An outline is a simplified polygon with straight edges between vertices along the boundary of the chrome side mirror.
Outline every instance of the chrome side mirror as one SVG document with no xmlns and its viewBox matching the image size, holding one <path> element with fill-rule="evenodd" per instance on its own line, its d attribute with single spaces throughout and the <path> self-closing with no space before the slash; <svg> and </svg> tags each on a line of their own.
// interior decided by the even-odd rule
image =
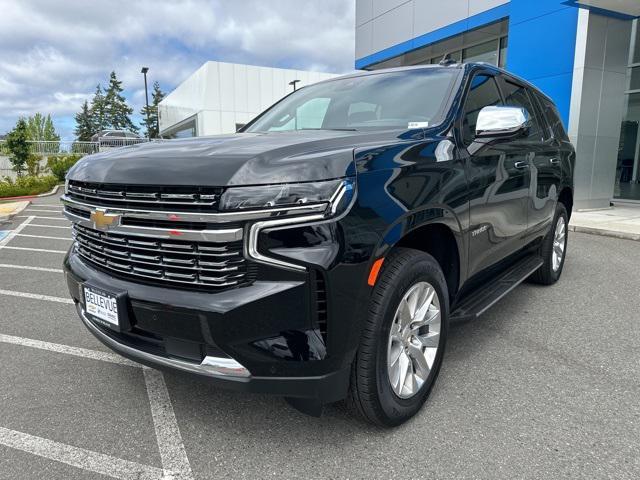
<svg viewBox="0 0 640 480">
<path fill-rule="evenodd" d="M 486 106 L 480 112 L 477 120 L 476 129 L 476 138 L 495 138 L 516 136 L 524 131 L 530 124 L 530 117 L 529 113 L 525 108 L 505 106 Z"/>
</svg>

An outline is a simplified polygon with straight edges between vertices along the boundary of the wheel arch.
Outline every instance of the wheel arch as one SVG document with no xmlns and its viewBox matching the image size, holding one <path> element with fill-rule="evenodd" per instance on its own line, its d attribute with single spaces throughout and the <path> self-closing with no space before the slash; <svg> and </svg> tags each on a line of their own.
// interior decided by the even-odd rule
<svg viewBox="0 0 640 480">
<path fill-rule="evenodd" d="M 395 248 L 402 247 L 415 249 L 429 254 L 434 257 L 442 269 L 444 274 L 449 292 L 450 300 L 453 300 L 466 276 L 466 243 L 462 227 L 455 213 L 446 208 L 429 208 L 412 214 L 400 220 L 388 229 L 376 251 L 377 254 L 373 260 L 387 256 Z"/>
<path fill-rule="evenodd" d="M 567 210 L 568 218 L 570 219 L 572 214 L 573 204 L 573 190 L 567 186 L 562 189 L 558 198 L 558 202 L 563 204 Z"/>
<path fill-rule="evenodd" d="M 461 265 L 460 253 L 456 237 L 450 227 L 443 223 L 434 222 L 422 225 L 406 233 L 392 248 L 402 247 L 415 249 L 430 254 L 438 263 L 443 271 L 449 292 L 450 300 L 454 298 L 460 285 Z"/>
</svg>

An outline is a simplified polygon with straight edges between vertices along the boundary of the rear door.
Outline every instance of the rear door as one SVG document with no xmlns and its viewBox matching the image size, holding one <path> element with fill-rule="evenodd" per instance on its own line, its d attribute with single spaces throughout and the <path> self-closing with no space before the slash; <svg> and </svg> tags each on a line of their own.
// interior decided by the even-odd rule
<svg viewBox="0 0 640 480">
<path fill-rule="evenodd" d="M 484 107 L 504 104 L 496 79 L 491 73 L 477 73 L 471 81 L 467 94 L 459 125 L 459 135 L 466 158 L 465 166 L 468 178 L 470 202 L 469 261 L 469 276 L 477 274 L 506 258 L 518 250 L 523 246 L 527 228 L 527 204 L 530 186 L 529 150 L 523 148 L 519 141 L 510 139 L 475 140 L 475 130 L 479 113 Z"/>
<path fill-rule="evenodd" d="M 558 188 L 561 182 L 558 154 L 558 143 L 552 134 L 549 125 L 541 111 L 539 104 L 530 88 L 506 76 L 501 76 L 501 86 L 504 96 L 506 105 L 525 108 L 531 117 L 529 130 L 527 135 L 517 141 L 518 147 L 530 153 L 530 192 L 527 209 L 528 221 L 528 241 L 546 233 L 553 218 L 558 194 Z"/>
<path fill-rule="evenodd" d="M 530 234 L 534 238 L 546 235 L 553 220 L 562 182 L 562 139 L 554 131 L 552 119 L 559 120 L 555 113 L 555 107 L 533 90 L 527 89 L 538 108 L 538 114 L 541 131 L 540 145 L 532 162 L 532 191 L 529 212 L 529 222 Z"/>
</svg>

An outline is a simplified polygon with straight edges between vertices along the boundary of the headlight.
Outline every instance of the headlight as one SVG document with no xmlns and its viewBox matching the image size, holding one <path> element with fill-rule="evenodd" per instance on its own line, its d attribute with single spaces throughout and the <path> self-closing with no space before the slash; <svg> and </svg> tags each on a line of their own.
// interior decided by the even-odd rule
<svg viewBox="0 0 640 480">
<path fill-rule="evenodd" d="M 355 179 L 348 178 L 337 180 L 305 183 L 272 185 L 267 186 L 228 188 L 220 199 L 221 210 L 244 209 L 277 209 L 277 215 L 265 215 L 265 219 L 253 223 L 249 226 L 245 254 L 257 262 L 299 271 L 305 271 L 306 267 L 295 263 L 273 257 L 268 253 L 262 253 L 259 248 L 260 232 L 266 229 L 277 228 L 288 228 L 312 222 L 319 222 L 342 215 L 351 204 L 355 194 Z"/>
<path fill-rule="evenodd" d="M 314 204 L 331 203 L 340 191 L 347 188 L 351 192 L 353 188 L 353 181 L 349 179 L 342 179 L 329 181 L 242 187 L 230 187 L 221 196 L 219 208 L 223 211 L 267 209 L 287 207 L 296 207 Z"/>
<path fill-rule="evenodd" d="M 67 195 L 69 191 L 69 180 L 68 175 L 65 179 L 64 192 L 65 195 Z"/>
</svg>

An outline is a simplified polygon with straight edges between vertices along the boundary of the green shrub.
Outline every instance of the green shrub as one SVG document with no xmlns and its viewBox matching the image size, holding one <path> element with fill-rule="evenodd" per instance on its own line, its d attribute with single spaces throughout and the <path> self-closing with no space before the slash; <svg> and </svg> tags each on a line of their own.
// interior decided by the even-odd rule
<svg viewBox="0 0 640 480">
<path fill-rule="evenodd" d="M 48 167 L 52 173 L 60 182 L 64 182 L 66 174 L 69 170 L 82 156 L 78 154 L 69 154 L 65 155 L 53 155 L 48 157 L 47 163 Z"/>
<path fill-rule="evenodd" d="M 14 181 L 6 177 L 0 183 L 0 198 L 5 197 L 36 195 L 50 191 L 54 186 L 60 183 L 58 179 L 52 175 L 40 177 L 28 176 L 19 177 Z"/>
<path fill-rule="evenodd" d="M 26 160 L 27 172 L 28 176 L 38 176 L 44 172 L 45 168 L 41 168 L 41 164 L 42 156 L 30 153 Z"/>
</svg>

